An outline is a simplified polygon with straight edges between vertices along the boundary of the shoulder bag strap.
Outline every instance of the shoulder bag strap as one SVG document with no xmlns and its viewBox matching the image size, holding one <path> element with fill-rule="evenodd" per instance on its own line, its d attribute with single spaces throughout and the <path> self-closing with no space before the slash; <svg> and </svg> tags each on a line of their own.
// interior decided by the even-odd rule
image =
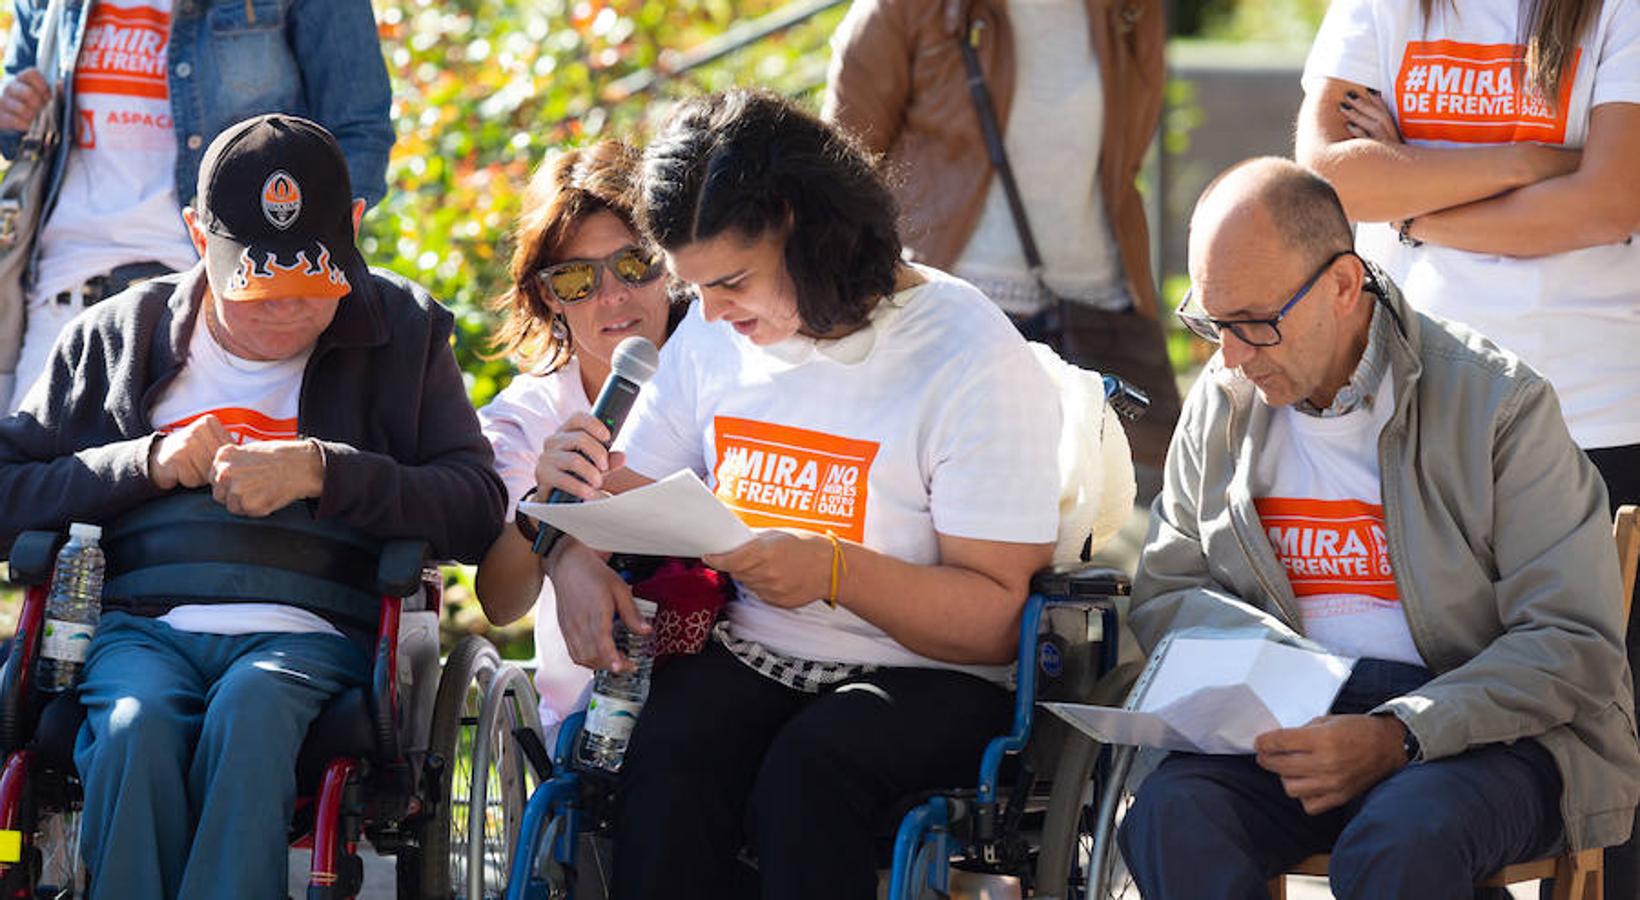
<svg viewBox="0 0 1640 900">
<path fill-rule="evenodd" d="M 1056 313 L 1061 312 L 1065 300 L 1044 281 L 1044 267 L 1008 157 L 992 101 L 977 56 L 976 51 L 983 23 L 970 18 L 958 41 L 966 71 L 969 90 L 979 121 L 989 157 L 1001 182 L 1012 218 L 1019 236 L 1029 272 L 1051 304 Z M 1064 316 L 1055 314 L 1051 331 L 1057 331 Z M 1050 342 L 1057 344 L 1057 334 L 1049 334 L 1056 339 Z"/>
</svg>

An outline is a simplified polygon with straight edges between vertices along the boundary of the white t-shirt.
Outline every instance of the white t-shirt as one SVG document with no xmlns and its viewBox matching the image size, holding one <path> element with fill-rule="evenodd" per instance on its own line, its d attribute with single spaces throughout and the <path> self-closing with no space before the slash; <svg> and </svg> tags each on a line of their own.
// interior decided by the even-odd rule
<svg viewBox="0 0 1640 900">
<path fill-rule="evenodd" d="M 1016 47 L 1016 84 L 1003 140 L 1044 265 L 1044 278 L 1056 293 L 1105 308 L 1122 308 L 1130 304 L 1100 188 L 1098 168 L 1102 150 L 1105 101 L 1099 62 L 1093 50 L 1085 0 L 1010 0 L 1007 7 Z M 1043 302 L 1028 269 L 1018 231 L 1000 177 L 993 177 L 974 233 L 951 271 L 977 285 L 1007 312 L 1026 315 L 1040 311 Z"/>
<path fill-rule="evenodd" d="M 700 475 L 744 522 L 754 527 L 790 527 L 834 534 L 914 564 L 938 563 L 937 534 L 993 541 L 1051 543 L 1056 537 L 1058 486 L 1056 450 L 1060 418 L 1057 397 L 1045 372 L 1005 317 L 975 288 L 940 271 L 916 268 L 928 281 L 879 302 L 869 325 L 837 341 L 817 341 L 799 336 L 760 348 L 721 323 L 707 323 L 697 305 L 662 350 L 658 373 L 641 394 L 617 442 L 633 472 L 656 479 L 686 468 Z M 1007 668 L 957 666 L 919 656 L 861 617 L 819 601 L 794 609 L 779 609 L 743 589 L 727 612 L 732 634 L 787 657 L 832 662 L 959 669 L 1003 682 Z"/>
<path fill-rule="evenodd" d="M 153 260 L 179 271 L 190 267 L 198 260 L 181 219 L 175 181 L 177 150 L 167 76 L 167 60 L 172 0 L 99 0 L 91 5 L 74 77 L 76 117 L 64 127 L 73 137 L 58 200 L 41 233 L 39 268 L 30 303 L 48 303 L 59 293 L 122 264 Z"/>
<path fill-rule="evenodd" d="M 1394 411 L 1394 385 L 1387 371 L 1372 400 L 1341 416 L 1323 418 L 1303 413 L 1290 406 L 1274 409 L 1254 466 L 1253 487 L 1259 517 L 1278 559 L 1282 562 L 1300 607 L 1304 633 L 1333 653 L 1353 657 L 1369 657 L 1424 665 L 1402 611 L 1385 533 L 1377 446 L 1379 435 Z"/>
<path fill-rule="evenodd" d="M 1513 0 L 1461 3 L 1461 14 L 1439 1 L 1426 28 L 1416 0 L 1333 0 L 1303 72 L 1306 91 L 1317 91 L 1326 77 L 1379 89 L 1389 102 L 1408 143 L 1435 147 L 1528 141 L 1582 148 L 1593 107 L 1608 103 L 1640 103 L 1640 5 L 1629 0 L 1603 3 L 1579 48 L 1556 115 L 1538 101 L 1519 97 L 1520 75 L 1512 68 L 1523 52 L 1519 14 L 1524 5 Z M 1471 325 L 1524 359 L 1554 384 L 1574 438 L 1585 449 L 1640 443 L 1640 417 L 1633 403 L 1640 390 L 1640 245 L 1633 241 L 1534 258 L 1509 258 L 1434 246 L 1404 247 L 1386 223 L 1362 223 L 1357 234 L 1362 254 L 1384 265 L 1416 308 Z"/>
<path fill-rule="evenodd" d="M 565 366 L 548 375 L 521 374 L 477 413 L 484 433 L 495 453 L 495 466 L 508 491 L 506 520 L 514 521 L 518 499 L 535 484 L 535 467 L 544 442 L 573 414 L 590 410 L 577 359 L 573 356 Z M 593 673 L 571 659 L 556 618 L 556 594 L 550 579 L 544 579 L 535 610 L 534 634 L 536 686 L 543 725 L 550 728 L 581 705 L 580 698 Z"/>
<path fill-rule="evenodd" d="M 286 360 L 256 361 L 241 359 L 226 351 L 215 339 L 206 322 L 210 310 L 202 308 L 190 338 L 188 356 L 183 367 L 149 412 L 157 432 L 170 433 L 208 414 L 215 415 L 239 443 L 297 438 L 298 406 L 303 374 L 312 350 Z M 226 604 L 194 604 L 177 606 L 158 619 L 181 631 L 229 635 L 272 632 L 303 633 L 310 632 L 341 633 L 315 613 L 284 604 L 247 602 Z"/>
</svg>

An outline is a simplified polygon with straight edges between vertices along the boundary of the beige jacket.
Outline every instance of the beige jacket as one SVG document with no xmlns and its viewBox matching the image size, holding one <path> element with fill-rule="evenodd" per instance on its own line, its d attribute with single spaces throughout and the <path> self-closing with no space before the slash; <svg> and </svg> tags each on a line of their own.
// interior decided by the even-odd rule
<svg viewBox="0 0 1640 900">
<path fill-rule="evenodd" d="M 917 260 L 947 271 L 959 257 L 979 223 L 993 172 L 967 84 L 966 72 L 957 42 L 971 16 L 980 25 L 978 55 L 1000 124 L 1006 129 L 1015 83 L 1014 43 L 1004 0 L 856 0 L 831 40 L 833 50 L 822 116 L 856 134 L 872 151 L 886 156 L 891 184 L 901 208 L 904 240 Z M 1106 99 L 1099 181 L 1135 308 L 1154 317 L 1157 301 L 1150 265 L 1149 237 L 1143 202 L 1135 180 L 1159 120 L 1165 82 L 1163 55 L 1166 34 L 1161 0 L 1086 0 L 1092 44 L 1099 62 Z"/>
<path fill-rule="evenodd" d="M 1579 849 L 1620 844 L 1629 833 L 1640 791 L 1640 759 L 1623 637 L 1619 578 L 1605 491 L 1595 468 L 1571 441 L 1551 385 L 1524 363 L 1463 326 L 1413 312 L 1383 273 L 1376 274 L 1401 325 L 1389 348 L 1396 407 L 1378 442 L 1386 533 L 1401 603 L 1417 648 L 1436 677 L 1421 689 L 1384 704 L 1417 736 L 1427 760 L 1450 756 L 1480 745 L 1535 737 L 1554 756 L 1564 783 L 1561 807 L 1569 843 Z M 1297 603 L 1254 508 L 1250 482 L 1254 456 L 1272 415 L 1246 380 L 1215 356 L 1188 398 L 1167 462 L 1164 491 L 1154 503 L 1151 530 L 1135 582 L 1131 623 L 1144 648 L 1179 626 L 1261 626 L 1286 635 L 1302 629 Z"/>
</svg>

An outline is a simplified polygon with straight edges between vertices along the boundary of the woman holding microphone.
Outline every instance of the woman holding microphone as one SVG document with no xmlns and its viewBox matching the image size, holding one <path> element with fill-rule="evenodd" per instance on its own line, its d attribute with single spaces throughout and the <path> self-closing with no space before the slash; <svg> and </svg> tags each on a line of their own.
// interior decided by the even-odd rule
<svg viewBox="0 0 1640 900">
<path fill-rule="evenodd" d="M 1002 313 L 973 287 L 936 270 L 901 262 L 894 203 L 866 155 L 838 131 L 773 94 L 737 91 L 686 102 L 646 152 L 638 216 L 674 274 L 701 295 L 674 335 L 620 435 L 625 467 L 612 469 L 603 426 L 585 419 L 572 444 L 587 456 L 546 481 L 586 497 L 630 488 L 690 468 L 757 533 L 753 541 L 705 561 L 735 578 L 740 592 L 706 650 L 659 669 L 626 753 L 614 830 L 614 897 L 722 897 L 731 889 L 738 849 L 750 844 L 765 897 L 875 897 L 873 837 L 896 801 L 920 789 L 970 780 L 987 740 L 1006 729 L 1011 708 L 1006 683 L 1029 577 L 1049 560 L 1057 522 L 1057 399 L 1044 372 Z M 624 667 L 609 635 L 614 614 L 641 628 L 629 591 L 594 552 L 566 537 L 547 556 L 570 656 L 591 668 Z"/>
</svg>

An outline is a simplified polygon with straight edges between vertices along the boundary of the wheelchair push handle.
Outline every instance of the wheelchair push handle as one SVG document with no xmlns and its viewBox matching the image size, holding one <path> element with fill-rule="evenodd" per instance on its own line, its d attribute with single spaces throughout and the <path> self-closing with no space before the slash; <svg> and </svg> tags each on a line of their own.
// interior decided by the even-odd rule
<svg viewBox="0 0 1640 900">
<path fill-rule="evenodd" d="M 1118 376 L 1106 374 L 1103 378 L 1105 395 L 1108 404 L 1123 420 L 1133 421 L 1142 417 L 1150 405 L 1150 397 L 1142 390 Z"/>
<path fill-rule="evenodd" d="M 28 531 L 20 534 L 14 541 L 9 556 L 9 576 L 12 583 L 21 586 L 39 586 L 48 582 L 54 568 L 57 551 L 66 540 L 66 534 L 53 531 Z"/>
</svg>

